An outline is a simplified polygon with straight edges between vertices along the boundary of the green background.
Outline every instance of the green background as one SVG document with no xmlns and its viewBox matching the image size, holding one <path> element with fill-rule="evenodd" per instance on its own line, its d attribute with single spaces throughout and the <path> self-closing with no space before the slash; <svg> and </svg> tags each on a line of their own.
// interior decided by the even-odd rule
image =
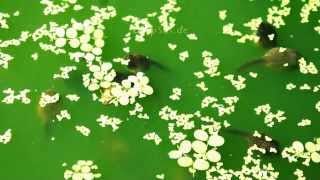
<svg viewBox="0 0 320 180">
<path fill-rule="evenodd" d="M 165 72 L 154 68 L 147 72 L 155 91 L 154 95 L 139 101 L 150 116 L 150 120 L 143 120 L 128 116 L 128 110 L 134 106 L 120 107 L 104 106 L 91 100 L 91 96 L 81 84 L 76 75 L 68 81 L 52 80 L 53 74 L 58 72 L 60 66 L 73 65 L 67 55 L 55 55 L 41 50 L 35 42 L 29 41 L 18 47 L 8 48 L 2 51 L 12 55 L 16 58 L 10 63 L 8 70 L 0 69 L 0 89 L 12 88 L 16 90 L 27 88 L 31 89 L 32 104 L 28 105 L 17 103 L 13 105 L 0 104 L 0 133 L 9 128 L 13 128 L 13 138 L 9 145 L 0 145 L 0 180 L 52 180 L 63 179 L 64 168 L 61 163 L 67 162 L 68 168 L 79 159 L 92 160 L 98 165 L 103 180 L 146 180 L 155 179 L 155 174 L 164 173 L 169 180 L 182 180 L 193 179 L 186 169 L 178 167 L 175 161 L 169 159 L 167 154 L 172 148 L 168 140 L 167 123 L 159 118 L 158 111 L 167 104 L 181 112 L 193 112 L 200 109 L 201 99 L 207 95 L 218 97 L 232 96 L 236 95 L 240 97 L 236 112 L 226 117 L 233 126 L 248 131 L 259 130 L 275 138 L 284 146 L 290 146 L 292 141 L 298 139 L 304 142 L 319 136 L 319 114 L 315 110 L 314 105 L 319 100 L 318 95 L 310 92 L 290 91 L 285 90 L 285 85 L 290 82 L 300 85 L 307 82 L 315 86 L 318 82 L 318 76 L 302 75 L 298 72 L 283 72 L 257 67 L 252 69 L 260 74 L 257 80 L 248 78 L 246 90 L 238 92 L 222 77 L 205 80 L 209 90 L 206 94 L 202 92 L 194 85 L 199 81 L 193 76 L 193 72 L 203 69 L 201 55 L 202 50 L 212 51 L 221 61 L 220 71 L 224 74 L 233 73 L 236 68 L 248 60 L 262 55 L 265 50 L 252 43 L 238 44 L 234 38 L 222 34 L 222 26 L 228 22 L 236 23 L 236 28 L 243 32 L 247 30 L 240 25 L 252 18 L 261 16 L 265 19 L 268 7 L 279 2 L 261 1 L 208 0 L 196 1 L 180 0 L 178 4 L 182 7 L 182 11 L 176 14 L 177 24 L 175 29 L 169 33 L 156 32 L 143 43 L 130 43 L 131 51 L 148 55 L 165 65 L 171 71 Z M 105 23 L 106 46 L 102 57 L 107 61 L 115 57 L 124 56 L 122 38 L 128 30 L 128 24 L 121 20 L 122 16 L 131 15 L 141 17 L 160 8 L 167 1 L 123 0 L 111 0 L 107 2 L 102 0 L 80 1 L 87 9 L 77 12 L 70 11 L 56 16 L 42 16 L 43 7 L 37 0 L 1 0 L 0 12 L 12 13 L 19 9 L 21 16 L 9 18 L 10 30 L 0 30 L 0 39 L 4 40 L 18 37 L 22 30 L 33 31 L 45 23 L 55 21 L 62 24 L 68 23 L 71 17 L 81 20 L 92 15 L 88 8 L 92 4 L 101 6 L 112 5 L 117 9 L 117 17 Z M 280 46 L 294 48 L 300 51 L 306 58 L 318 65 L 319 52 L 314 52 L 313 48 L 318 47 L 320 36 L 313 29 L 319 17 L 316 13 L 312 13 L 309 24 L 300 24 L 300 10 L 303 2 L 295 1 L 291 3 L 291 15 L 285 18 L 287 25 L 278 30 Z M 62 105 L 71 112 L 72 120 L 60 123 L 55 123 L 50 132 L 57 140 L 50 141 L 43 125 L 36 112 L 37 102 L 41 92 L 51 88 L 62 94 L 76 93 L 82 97 L 78 103 L 67 102 Z M 246 150 L 247 144 L 244 138 L 226 135 L 226 143 L 221 150 L 226 168 L 240 169 Z M 290 164 L 279 156 L 262 158 L 273 163 L 274 167 L 280 171 L 280 179 L 294 179 L 293 172 L 297 167 L 305 170 L 306 177 L 312 180 L 319 179 L 320 166 L 311 162 L 311 166 L 306 168 L 299 163 Z M 273 128 L 266 128 L 261 117 L 255 116 L 253 108 L 269 102 L 274 110 L 280 109 L 286 112 L 287 120 Z M 110 128 L 101 128 L 96 121 L 100 114 L 105 114 L 118 117 L 125 121 L 115 134 Z M 144 134 L 155 130 L 164 140 L 159 147 L 141 138 Z M 175 86 L 183 89 L 182 101 L 172 102 L 168 97 Z M 89 137 L 85 137 L 75 130 L 74 125 L 85 125 L 93 131 Z M 196 33 L 199 41 L 188 41 L 184 34 L 176 31 L 183 27 L 187 33 Z M 183 63 L 178 60 L 178 53 L 188 49 L 190 56 L 189 60 Z M 311 127 L 300 128 L 296 125 L 303 118 L 313 119 Z M 218 10 L 228 9 L 228 19 L 223 23 L 218 17 Z M 170 51 L 166 45 L 170 42 L 178 44 L 177 51 Z M 39 52 L 39 61 L 33 61 L 29 56 L 35 52 Z M 204 113 L 216 117 L 216 112 L 211 110 Z M 160 28 L 158 21 L 151 21 L 155 28 Z M 198 173 L 194 179 L 204 179 Z M 291 33 L 294 37 L 290 38 Z"/>
</svg>

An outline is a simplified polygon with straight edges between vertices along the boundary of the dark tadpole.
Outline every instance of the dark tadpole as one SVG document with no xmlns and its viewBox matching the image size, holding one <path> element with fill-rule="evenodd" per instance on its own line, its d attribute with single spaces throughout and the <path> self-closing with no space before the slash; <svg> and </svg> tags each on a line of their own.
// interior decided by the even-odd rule
<svg viewBox="0 0 320 180">
<path fill-rule="evenodd" d="M 146 56 L 138 54 L 130 54 L 125 58 L 129 59 L 128 67 L 130 71 L 135 72 L 133 73 L 140 72 L 144 72 L 150 69 L 151 66 L 154 66 L 162 70 L 163 70 L 167 69 L 161 64 L 153 60 Z"/>
<path fill-rule="evenodd" d="M 259 43 L 262 47 L 267 49 L 272 48 L 277 46 L 277 40 L 278 36 L 276 30 L 276 28 L 272 25 L 266 22 L 262 22 L 259 26 L 256 34 L 259 38 Z"/>
<path fill-rule="evenodd" d="M 115 82 L 120 83 L 124 80 L 127 79 L 129 79 L 127 78 L 131 75 L 135 75 L 132 73 L 118 72 L 116 72 L 116 76 L 114 80 Z"/>
<path fill-rule="evenodd" d="M 261 57 L 254 60 L 248 62 L 244 64 L 237 69 L 237 72 L 240 73 L 246 70 L 246 69 L 256 65 L 263 65 L 267 67 L 276 69 L 285 70 L 285 69 L 290 70 L 297 69 L 298 67 L 298 60 L 302 57 L 300 53 L 296 50 L 295 49 L 285 48 L 276 47 L 269 50 Z"/>
<path fill-rule="evenodd" d="M 225 129 L 225 132 L 240 136 L 245 138 L 248 142 L 250 147 L 254 145 L 258 145 L 256 146 L 258 147 L 265 150 L 267 155 L 272 153 L 275 154 L 279 154 L 280 152 L 280 146 L 279 142 L 273 139 L 271 141 L 267 141 L 266 139 L 266 135 L 265 134 L 261 134 L 261 137 L 254 136 L 254 135 L 248 132 L 237 129 Z M 275 150 L 276 150 L 276 152 L 272 151 Z"/>
</svg>

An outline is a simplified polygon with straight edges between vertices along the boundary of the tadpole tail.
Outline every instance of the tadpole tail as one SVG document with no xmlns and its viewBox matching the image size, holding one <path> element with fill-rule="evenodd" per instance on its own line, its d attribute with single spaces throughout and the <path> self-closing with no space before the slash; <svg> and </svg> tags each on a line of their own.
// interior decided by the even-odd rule
<svg viewBox="0 0 320 180">
<path fill-rule="evenodd" d="M 250 137 L 251 136 L 250 133 L 242 130 L 231 128 L 227 128 L 223 130 L 224 132 L 238 136 L 240 136 L 246 138 Z"/>
<path fill-rule="evenodd" d="M 156 61 L 149 59 L 151 63 L 151 65 L 152 65 L 163 71 L 168 71 L 168 68 L 162 64 Z"/>
<path fill-rule="evenodd" d="M 48 140 L 52 140 L 51 139 L 53 136 L 53 128 L 54 128 L 52 123 L 54 122 L 47 122 L 44 126 L 44 130 L 45 136 Z"/>
<path fill-rule="evenodd" d="M 240 66 L 236 71 L 236 73 L 241 73 L 245 71 L 246 70 L 251 67 L 259 64 L 263 64 L 264 62 L 265 61 L 261 58 L 257 59 L 256 59 L 248 62 Z"/>
<path fill-rule="evenodd" d="M 43 135 L 44 135 L 43 137 L 48 140 L 50 140 L 51 139 L 53 135 L 54 125 L 52 120 L 50 119 L 54 119 L 49 117 L 50 116 L 42 116 L 44 117 L 40 117 L 43 122 L 41 123 L 43 131 Z"/>
</svg>

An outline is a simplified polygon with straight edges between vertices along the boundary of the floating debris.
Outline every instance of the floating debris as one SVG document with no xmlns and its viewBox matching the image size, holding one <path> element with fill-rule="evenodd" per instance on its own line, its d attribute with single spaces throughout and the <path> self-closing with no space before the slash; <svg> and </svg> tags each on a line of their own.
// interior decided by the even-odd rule
<svg viewBox="0 0 320 180">
<path fill-rule="evenodd" d="M 308 2 L 304 3 L 303 8 L 302 6 L 300 14 L 301 18 L 301 21 L 299 22 L 304 23 L 308 23 L 309 21 L 309 17 L 312 11 L 313 12 L 317 12 L 320 6 L 320 4 L 318 0 L 308 0 Z"/>
<path fill-rule="evenodd" d="M 64 173 L 64 179 L 66 180 L 70 179 L 75 180 L 92 180 L 100 178 L 102 175 L 96 171 L 98 171 L 98 166 L 94 164 L 94 162 L 90 160 L 78 160 L 73 166 L 72 164 L 72 169 L 66 169 Z"/>
<path fill-rule="evenodd" d="M 297 180 L 306 180 L 306 176 L 305 178 L 304 173 L 302 170 L 298 169 L 297 168 L 294 172 L 294 174 L 297 178 Z"/>
<path fill-rule="evenodd" d="M 76 94 L 67 94 L 66 97 L 69 101 L 75 102 L 79 101 L 80 98 L 81 97 Z"/>
<path fill-rule="evenodd" d="M 208 89 L 204 81 L 200 81 L 202 82 L 196 84 L 197 87 L 201 89 L 201 90 L 205 92 L 209 90 Z"/>
<path fill-rule="evenodd" d="M 169 98 L 174 101 L 176 101 L 180 100 L 182 94 L 182 90 L 179 88 L 173 88 L 172 91 L 173 94 L 170 95 Z"/>
<path fill-rule="evenodd" d="M 221 10 L 217 13 L 219 13 L 218 16 L 219 14 L 219 19 L 223 21 L 227 18 L 227 10 Z"/>
<path fill-rule="evenodd" d="M 65 67 L 60 67 L 60 69 L 61 73 L 59 74 L 54 74 L 53 79 L 68 79 L 70 78 L 69 73 L 78 69 L 77 68 L 76 66 L 63 66 Z"/>
<path fill-rule="evenodd" d="M 75 129 L 79 132 L 84 136 L 89 136 L 91 132 L 91 131 L 88 127 L 81 125 L 77 125 L 76 127 L 75 125 Z"/>
<path fill-rule="evenodd" d="M 143 136 L 143 139 L 150 141 L 154 141 L 155 144 L 158 145 L 162 142 L 162 140 L 159 135 L 155 132 L 151 132 L 146 134 Z"/>
<path fill-rule="evenodd" d="M 9 88 L 2 91 L 4 92 L 2 93 L 6 94 L 6 98 L 5 96 L 2 100 L 3 103 L 8 104 L 13 104 L 15 101 L 16 100 L 20 101 L 24 104 L 29 104 L 31 103 L 31 99 L 27 96 L 30 92 L 32 90 L 28 89 L 25 89 L 20 91 L 19 94 L 15 95 L 15 91 L 13 89 Z"/>
<path fill-rule="evenodd" d="M 312 122 L 310 119 L 303 119 L 299 122 L 298 122 L 297 126 L 301 127 L 310 126 Z"/>
<path fill-rule="evenodd" d="M 202 99 L 201 106 L 201 108 L 206 108 L 210 106 L 211 108 L 219 110 L 218 111 L 218 115 L 221 116 L 228 114 L 229 115 L 234 112 L 235 112 L 235 106 L 236 104 L 239 100 L 240 99 L 236 96 L 225 97 L 223 98 L 224 104 L 220 103 L 218 103 L 218 99 L 214 97 L 210 96 L 206 96 L 206 97 Z"/>
<path fill-rule="evenodd" d="M 296 85 L 292 83 L 288 83 L 286 86 L 286 89 L 290 91 L 291 90 L 295 89 L 297 86 Z"/>
<path fill-rule="evenodd" d="M 302 142 L 298 141 L 294 141 L 291 146 L 287 147 L 286 146 L 282 152 L 282 157 L 286 159 L 288 159 L 289 163 L 296 162 L 299 160 L 297 159 L 304 159 L 303 163 L 302 164 L 306 166 L 309 166 L 311 161 L 315 163 L 320 163 L 320 138 L 317 138 L 312 142 L 313 141 L 309 141 L 304 144 Z"/>
<path fill-rule="evenodd" d="M 179 59 L 183 62 L 185 62 L 189 57 L 189 52 L 188 51 L 184 51 L 180 53 L 179 54 Z"/>
<path fill-rule="evenodd" d="M 123 58 L 119 57 L 121 58 L 115 58 L 114 57 L 113 62 L 120 63 L 122 65 L 128 66 L 130 60 L 129 59 Z"/>
<path fill-rule="evenodd" d="M 281 7 L 273 6 L 269 8 L 268 7 L 267 22 L 271 24 L 277 28 L 281 28 L 280 27 L 285 25 L 284 17 L 286 17 L 290 15 L 291 9 L 290 7 L 286 7 L 289 5 L 290 1 L 291 0 L 282 0 L 281 3 Z"/>
<path fill-rule="evenodd" d="M 302 74 L 318 74 L 318 70 L 314 64 L 315 63 L 310 62 L 308 65 L 304 58 L 301 58 L 298 60 L 299 64 L 299 69 Z"/>
<path fill-rule="evenodd" d="M 143 112 L 144 109 L 142 105 L 138 103 L 136 103 L 134 109 L 129 111 L 129 115 L 132 116 L 136 116 L 140 119 L 150 119 L 149 115 L 148 114 Z"/>
<path fill-rule="evenodd" d="M 62 110 L 57 114 L 56 115 L 57 121 L 59 121 L 59 122 L 65 119 L 68 120 L 72 119 L 71 118 L 71 117 L 70 113 L 66 110 Z"/>
<path fill-rule="evenodd" d="M 253 72 L 249 72 L 249 75 L 253 78 L 257 78 L 258 77 L 258 73 Z"/>
<path fill-rule="evenodd" d="M 100 117 L 96 120 L 102 128 L 103 127 L 110 126 L 112 127 L 112 131 L 114 132 L 119 129 L 119 126 L 122 122 L 123 121 L 118 118 L 114 117 L 110 117 L 106 115 L 100 115 Z"/>
<path fill-rule="evenodd" d="M 161 13 L 158 18 L 159 22 L 160 23 L 162 27 L 164 32 L 168 32 L 174 28 L 176 24 L 175 25 L 176 19 L 172 17 L 172 14 L 181 11 L 181 7 L 178 6 L 176 0 L 167 0 L 167 3 L 165 4 L 160 8 L 161 12 Z"/>
<path fill-rule="evenodd" d="M 3 69 L 8 69 L 9 65 L 9 62 L 14 59 L 11 55 L 3 53 L 4 52 L 0 52 L 0 67 L 5 68 Z"/>
<path fill-rule="evenodd" d="M 315 106 L 315 108 L 319 113 L 320 111 L 320 101 L 318 101 Z"/>
<path fill-rule="evenodd" d="M 163 180 L 165 179 L 165 174 L 161 173 L 162 174 L 157 174 L 156 177 L 156 179 Z"/>
<path fill-rule="evenodd" d="M 231 84 L 235 87 L 237 91 L 239 91 L 245 88 L 246 88 L 246 83 L 245 85 L 246 80 L 243 76 L 239 75 L 236 76 L 238 78 L 236 79 L 235 79 L 235 75 L 229 74 L 230 75 L 225 75 L 224 78 L 225 79 L 231 82 Z"/>
<path fill-rule="evenodd" d="M 73 7 L 74 10 L 80 10 L 82 9 L 80 5 L 75 3 L 77 3 L 77 0 L 66 0 L 58 4 L 55 4 L 54 1 L 50 0 L 41 0 L 40 3 L 41 4 L 46 6 L 44 10 L 43 9 L 43 14 L 47 16 L 50 15 L 55 15 L 66 12 L 69 8 Z"/>
<path fill-rule="evenodd" d="M 126 37 L 129 39 L 124 41 L 126 41 L 126 43 L 130 42 L 131 36 L 133 36 L 134 33 L 135 41 L 140 42 L 146 41 L 145 40 L 145 36 L 149 36 L 152 35 L 153 31 L 153 27 L 152 25 L 147 18 L 140 18 L 133 16 L 125 16 L 127 17 L 123 17 L 122 20 L 127 22 L 131 23 L 129 27 L 129 28 L 131 32 L 126 33 Z"/>
<path fill-rule="evenodd" d="M 9 25 L 7 23 L 7 19 L 11 18 L 9 17 L 11 16 L 7 13 L 0 12 L 0 29 L 9 29 Z"/>
<path fill-rule="evenodd" d="M 39 57 L 38 53 L 33 53 L 31 56 L 31 58 L 35 61 L 37 61 Z"/>
<path fill-rule="evenodd" d="M 170 50 L 175 50 L 177 47 L 177 45 L 172 43 L 168 43 L 168 46 Z"/>
<path fill-rule="evenodd" d="M 187 38 L 190 40 L 198 40 L 198 38 L 196 34 L 194 33 L 189 33 L 191 34 L 187 34 Z"/>
<path fill-rule="evenodd" d="M 0 135 L 0 143 L 5 144 L 9 143 L 11 141 L 12 137 L 12 130 L 11 129 L 7 129 L 4 133 Z"/>
<path fill-rule="evenodd" d="M 101 97 L 99 97 L 99 101 L 104 104 L 114 104 L 115 106 L 122 105 L 124 106 L 129 104 L 133 104 L 137 98 L 143 98 L 149 95 L 153 94 L 153 88 L 149 84 L 149 78 L 145 76 L 143 72 L 139 72 L 135 75 L 130 75 L 127 80 L 120 82 L 122 83 L 114 82 L 116 75 L 115 69 L 112 69 L 112 63 L 103 63 L 100 65 L 90 65 L 89 69 L 91 73 L 83 74 L 83 85 L 90 91 L 94 93 L 96 91 L 101 90 Z"/>
<path fill-rule="evenodd" d="M 229 23 L 223 26 L 223 34 L 224 34 L 232 36 L 240 36 L 243 34 L 239 31 L 234 30 L 234 24 L 230 23 Z"/>
<path fill-rule="evenodd" d="M 220 64 L 220 60 L 218 58 L 214 58 L 212 53 L 209 51 L 206 50 L 202 52 L 203 64 L 203 66 L 207 68 L 207 69 L 202 72 L 203 73 L 207 74 L 210 77 L 215 77 L 220 76 L 221 73 L 218 70 Z"/>
<path fill-rule="evenodd" d="M 264 121 L 264 122 L 267 126 L 268 127 L 273 127 L 277 121 L 278 124 L 287 119 L 284 115 L 285 113 L 285 112 L 281 110 L 279 110 L 275 113 L 273 113 L 271 112 L 271 108 L 270 104 L 264 104 L 266 105 L 261 105 L 255 108 L 254 111 L 255 111 L 257 115 L 265 114 Z"/>
</svg>

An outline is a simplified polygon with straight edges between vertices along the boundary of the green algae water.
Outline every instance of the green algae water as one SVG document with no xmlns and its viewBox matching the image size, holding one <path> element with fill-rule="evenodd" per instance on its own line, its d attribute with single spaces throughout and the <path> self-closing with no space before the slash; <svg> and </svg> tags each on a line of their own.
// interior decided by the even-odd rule
<svg viewBox="0 0 320 180">
<path fill-rule="evenodd" d="M 13 137 L 8 144 L 0 144 L 0 180 L 53 180 L 64 179 L 64 172 L 79 160 L 91 160 L 99 167 L 100 179 L 107 180 L 147 180 L 156 179 L 156 175 L 163 173 L 168 180 L 206 179 L 204 172 L 199 171 L 192 175 L 187 168 L 180 167 L 175 160 L 169 158 L 167 153 L 176 148 L 170 142 L 167 122 L 158 117 L 161 108 L 168 105 L 182 113 L 193 113 L 201 109 L 201 100 L 208 95 L 220 98 L 228 96 L 239 96 L 235 112 L 227 116 L 219 117 L 216 110 L 210 109 L 203 110 L 203 114 L 217 118 L 221 123 L 225 119 L 235 128 L 250 132 L 257 130 L 271 136 L 280 143 L 281 148 L 288 147 L 295 141 L 307 142 L 319 137 L 319 112 L 314 108 L 319 99 L 319 95 L 310 91 L 286 90 L 286 85 L 291 82 L 298 85 L 308 84 L 315 87 L 319 82 L 319 75 L 303 75 L 298 71 L 280 71 L 268 69 L 262 66 L 252 67 L 251 71 L 259 73 L 257 79 L 247 78 L 245 90 L 237 91 L 223 76 L 229 74 L 233 74 L 238 67 L 249 60 L 262 56 L 267 51 L 251 42 L 243 44 L 235 42 L 237 38 L 222 34 L 222 27 L 229 22 L 235 24 L 235 28 L 244 33 L 250 32 L 241 25 L 253 18 L 260 17 L 266 20 L 268 8 L 274 5 L 279 7 L 280 1 L 260 1 L 208 0 L 196 1 L 178 0 L 177 4 L 181 7 L 181 11 L 174 14 L 176 25 L 171 31 L 165 33 L 156 18 L 150 21 L 153 26 L 153 33 L 143 42 L 132 42 L 127 46 L 121 40 L 128 31 L 128 23 L 123 21 L 122 17 L 130 15 L 143 18 L 147 14 L 158 10 L 168 1 L 118 0 L 99 0 L 77 1 L 85 9 L 78 11 L 69 10 L 54 16 L 45 16 L 42 12 L 45 6 L 37 1 L 18 0 L 12 1 L 5 0 L 0 2 L 0 12 L 11 14 L 19 10 L 20 15 L 10 17 L 7 21 L 10 29 L 0 29 L 0 37 L 2 41 L 19 37 L 22 31 L 33 32 L 44 24 L 51 22 L 62 24 L 70 23 L 71 18 L 81 21 L 91 16 L 90 6 L 95 5 L 99 7 L 113 6 L 117 11 L 117 16 L 103 23 L 105 44 L 102 56 L 103 61 L 110 62 L 112 58 L 125 56 L 123 48 L 129 46 L 131 51 L 149 56 L 169 69 L 165 71 L 153 67 L 145 73 L 149 78 L 154 91 L 153 95 L 137 100 L 144 107 L 144 111 L 151 117 L 147 120 L 128 115 L 128 111 L 134 109 L 134 104 L 126 106 L 105 105 L 92 101 L 91 93 L 82 84 L 81 72 L 86 66 L 71 61 L 67 53 L 58 55 L 41 50 L 37 42 L 29 40 L 16 47 L 0 48 L 0 52 L 8 53 L 15 58 L 9 62 L 9 69 L 0 69 L 0 90 L 11 88 L 17 92 L 23 89 L 30 89 L 31 103 L 26 105 L 19 102 L 12 104 L 0 103 L 0 134 L 11 128 Z M 297 1 L 290 1 L 291 14 L 284 18 L 286 25 L 278 29 L 279 46 L 297 49 L 305 58 L 319 68 L 319 52 L 313 48 L 319 48 L 320 36 L 313 28 L 318 25 L 319 13 L 311 13 L 309 23 L 300 24 L 300 8 L 307 2 Z M 73 118 L 69 120 L 49 124 L 49 130 L 37 113 L 38 101 L 42 92 L 51 88 L 62 95 L 77 94 L 81 99 L 77 102 L 63 101 L 63 108 L 68 110 Z M 261 155 L 260 159 L 264 163 L 272 163 L 274 169 L 280 173 L 278 179 L 282 180 L 297 179 L 293 172 L 298 168 L 303 170 L 306 179 L 315 180 L 320 178 L 320 168 L 319 163 L 310 162 L 310 166 L 303 165 L 301 161 L 290 163 L 280 155 Z M 249 144 L 244 138 L 221 132 L 226 142 L 219 150 L 225 169 L 241 169 Z M 219 59 L 221 76 L 212 78 L 208 77 L 203 78 L 209 91 L 203 92 L 196 85 L 199 81 L 192 73 L 203 69 L 201 54 L 206 49 Z M 271 128 L 267 127 L 263 122 L 263 116 L 255 115 L 254 108 L 263 104 L 270 104 L 273 111 L 280 109 L 284 111 L 287 119 Z M 100 127 L 96 120 L 102 114 L 120 118 L 123 122 L 115 133 L 110 127 Z M 52 75 L 58 72 L 60 67 L 76 65 L 79 72 L 71 73 L 71 78 L 66 80 L 54 80 Z M 156 132 L 163 140 L 158 147 L 151 141 L 147 141 L 142 138 L 148 132 Z M 168 98 L 176 86 L 182 89 L 181 101 L 173 101 Z M 77 124 L 87 127 L 92 131 L 87 138 L 74 129 Z M 187 50 L 191 56 L 184 62 L 179 61 L 179 53 Z M 296 124 L 305 118 L 312 120 L 311 126 L 300 127 Z M 218 14 L 219 10 L 227 10 L 227 17 L 225 21 L 219 19 Z M 185 36 L 190 33 L 196 33 L 198 41 L 190 41 Z M 171 51 L 168 47 L 168 43 L 177 44 L 177 50 Z M 34 52 L 39 54 L 38 60 L 34 61 L 31 56 Z M 6 97 L 2 92 L 0 99 Z M 63 1 L 53 1 L 58 4 Z"/>
</svg>

